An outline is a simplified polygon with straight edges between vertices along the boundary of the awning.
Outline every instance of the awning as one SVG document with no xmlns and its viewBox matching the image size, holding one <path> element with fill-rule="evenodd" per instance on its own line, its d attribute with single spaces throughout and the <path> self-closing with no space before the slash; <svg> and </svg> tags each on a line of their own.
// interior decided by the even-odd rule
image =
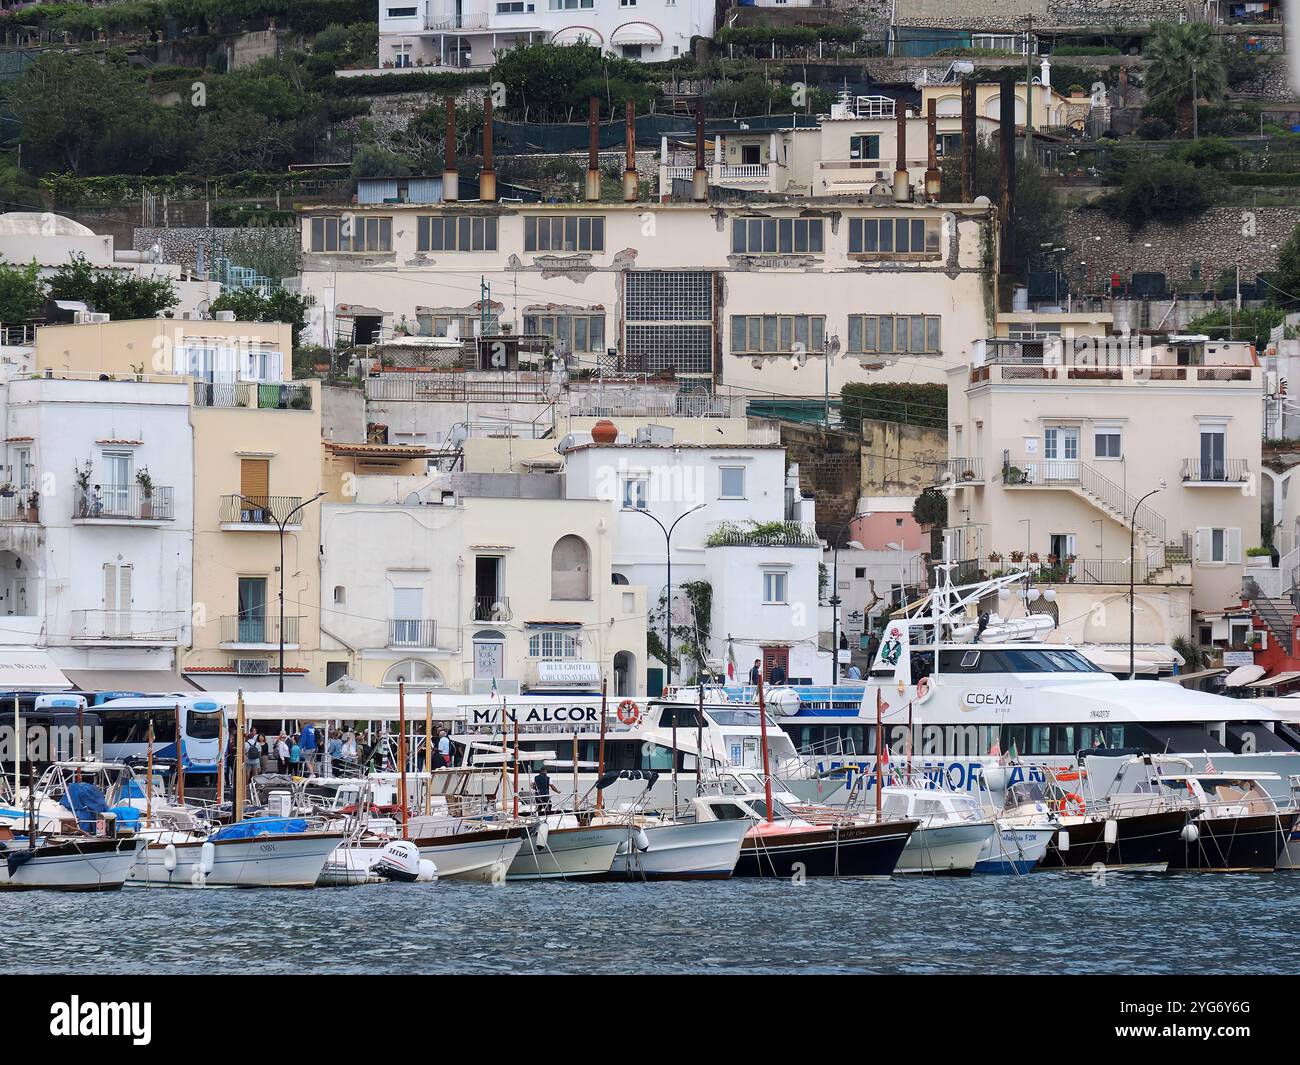
<svg viewBox="0 0 1300 1065">
<path fill-rule="evenodd" d="M 553 34 L 549 42 L 553 45 L 570 45 L 575 44 L 582 40 L 586 40 L 593 45 L 598 46 L 604 43 L 602 35 L 596 30 L 587 26 L 574 26 L 564 28 Z"/>
<path fill-rule="evenodd" d="M 1128 675 L 1130 671 L 1130 661 L 1128 653 L 1100 647 L 1081 646 L 1076 648 L 1090 661 L 1106 672 Z M 1159 673 L 1159 668 L 1156 663 L 1142 657 L 1135 652 L 1133 659 L 1133 673 L 1137 675 L 1154 675 Z"/>
<path fill-rule="evenodd" d="M 1249 682 L 1245 686 L 1250 688 L 1261 689 L 1285 685 L 1300 680 L 1300 672 L 1285 672 Z"/>
<path fill-rule="evenodd" d="M 663 43 L 663 33 L 656 27 L 646 22 L 630 22 L 624 24 L 613 31 L 610 37 L 611 43 L 618 46 L 629 45 L 657 45 Z"/>
<path fill-rule="evenodd" d="M 7 650 L 0 650 L 0 690 L 18 691 L 39 690 L 66 690 L 72 687 L 72 683 L 54 663 L 47 652 L 36 650 Z"/>
<path fill-rule="evenodd" d="M 1239 666 L 1231 671 L 1225 679 L 1225 687 L 1241 687 L 1262 677 L 1267 671 L 1265 667 L 1256 664 Z"/>
<path fill-rule="evenodd" d="M 82 692 L 105 692 L 151 694 L 161 694 L 194 690 L 198 687 L 187 679 L 167 670 L 95 670 L 67 669 L 63 673 Z"/>
<path fill-rule="evenodd" d="M 227 692 L 241 690 L 248 692 L 279 692 L 279 674 L 242 675 L 227 673 L 187 673 L 186 680 L 205 691 Z M 319 694 L 324 690 L 303 676 L 286 674 L 284 678 L 284 691 L 307 694 Z"/>
<path fill-rule="evenodd" d="M 1162 678 L 1163 680 L 1184 685 L 1210 677 L 1219 675 L 1228 672 L 1225 668 L 1220 667 L 1201 670 Z"/>
</svg>

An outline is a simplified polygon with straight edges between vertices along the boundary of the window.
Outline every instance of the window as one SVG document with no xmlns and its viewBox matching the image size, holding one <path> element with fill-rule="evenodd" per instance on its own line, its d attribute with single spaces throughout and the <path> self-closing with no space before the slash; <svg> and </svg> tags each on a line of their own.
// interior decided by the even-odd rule
<svg viewBox="0 0 1300 1065">
<path fill-rule="evenodd" d="M 567 252 L 590 251 L 599 252 L 604 251 L 604 216 L 556 216 L 526 217 L 524 221 L 525 251 L 558 251 Z"/>
<path fill-rule="evenodd" d="M 587 544 L 581 537 L 571 534 L 559 538 L 553 547 L 551 566 L 551 599 L 556 600 L 586 600 L 590 598 L 590 552 Z"/>
<path fill-rule="evenodd" d="M 823 221 L 819 219 L 800 219 L 740 218 L 732 221 L 732 252 L 736 254 L 771 255 L 821 253 L 823 249 Z"/>
<path fill-rule="evenodd" d="M 549 10 L 563 10 L 590 9 L 594 8 L 594 0 L 549 0 Z"/>
<path fill-rule="evenodd" d="M 349 216 L 345 217 L 312 217 L 310 226 L 311 252 L 387 252 L 392 250 L 392 216 Z"/>
<path fill-rule="evenodd" d="M 31 487 L 33 471 L 30 447 L 21 447 L 14 450 L 10 473 L 9 482 L 19 489 L 25 490 Z"/>
<path fill-rule="evenodd" d="M 605 349 L 605 320 L 603 314 L 591 315 L 524 315 L 524 334 L 550 336 L 569 351 L 580 353 L 603 353 Z"/>
<path fill-rule="evenodd" d="M 1198 563 L 1215 563 L 1238 564 L 1242 561 L 1241 528 L 1197 528 L 1196 533 L 1196 554 Z"/>
<path fill-rule="evenodd" d="M 642 56 L 643 46 L 640 44 L 627 44 L 622 46 L 622 57 L 628 59 L 640 59 Z"/>
<path fill-rule="evenodd" d="M 1117 427 L 1098 427 L 1095 431 L 1094 455 L 1097 459 L 1122 459 L 1122 431 Z"/>
<path fill-rule="evenodd" d="M 798 350 L 802 352 L 824 350 L 825 316 L 789 315 L 737 316 L 731 318 L 732 354 L 749 353 L 786 353 Z"/>
<path fill-rule="evenodd" d="M 496 10 L 498 14 L 518 13 L 524 13 L 525 9 L 524 0 L 508 0 L 508 2 L 499 2 L 496 6 Z"/>
<path fill-rule="evenodd" d="M 544 659 L 575 658 L 578 653 L 578 641 L 572 633 L 561 630 L 543 630 L 529 637 L 529 657 Z"/>
<path fill-rule="evenodd" d="M 848 321 L 848 338 L 847 351 L 851 353 L 937 353 L 941 351 L 941 318 L 937 316 L 850 315 Z"/>
<path fill-rule="evenodd" d="M 851 136 L 849 141 L 850 149 L 850 159 L 857 160 L 880 160 L 880 136 L 876 134 L 860 134 Z"/>
<path fill-rule="evenodd" d="M 480 317 L 473 315 L 436 315 L 417 312 L 416 319 L 419 335 L 445 337 L 452 336 L 453 325 L 457 331 L 455 335 L 461 338 L 468 338 L 475 336 L 475 324 L 481 322 Z"/>
<path fill-rule="evenodd" d="M 849 253 L 877 258 L 906 255 L 937 257 L 940 251 L 940 219 L 934 218 L 849 218 Z"/>
<path fill-rule="evenodd" d="M 403 18 L 416 17 L 418 8 L 414 6 L 408 7 L 391 7 L 387 9 L 387 18 Z"/>
<path fill-rule="evenodd" d="M 783 571 L 775 570 L 768 570 L 763 572 L 763 604 L 786 604 L 787 573 Z"/>
<path fill-rule="evenodd" d="M 743 499 L 745 495 L 745 467 L 720 467 L 719 472 L 720 476 L 719 499 Z"/>
<path fill-rule="evenodd" d="M 648 494 L 648 480 L 644 477 L 633 477 L 623 480 L 622 503 L 623 509 L 634 509 L 643 510 L 647 508 Z"/>
<path fill-rule="evenodd" d="M 337 605 L 341 605 L 345 604 L 345 587 L 340 585 L 333 588 L 333 602 Z"/>
<path fill-rule="evenodd" d="M 417 251 L 461 252 L 476 251 L 496 251 L 498 246 L 498 226 L 496 217 L 460 215 L 441 215 L 437 216 L 419 216 L 417 220 Z"/>
</svg>

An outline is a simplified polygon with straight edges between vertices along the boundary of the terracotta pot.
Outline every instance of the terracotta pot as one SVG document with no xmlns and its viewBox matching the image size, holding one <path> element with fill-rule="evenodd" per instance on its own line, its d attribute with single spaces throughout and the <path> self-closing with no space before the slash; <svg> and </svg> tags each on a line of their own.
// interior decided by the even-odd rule
<svg viewBox="0 0 1300 1065">
<path fill-rule="evenodd" d="M 614 423 L 607 419 L 601 419 L 595 423 L 591 430 L 593 441 L 600 444 L 613 444 L 617 442 L 618 431 Z"/>
</svg>

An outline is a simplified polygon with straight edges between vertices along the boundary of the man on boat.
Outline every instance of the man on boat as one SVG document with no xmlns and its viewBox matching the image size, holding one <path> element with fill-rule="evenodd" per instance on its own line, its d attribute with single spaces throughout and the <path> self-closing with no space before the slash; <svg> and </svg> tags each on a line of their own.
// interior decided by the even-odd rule
<svg viewBox="0 0 1300 1065">
<path fill-rule="evenodd" d="M 450 767 L 451 763 L 450 750 L 450 742 L 446 729 L 440 729 L 437 744 L 437 752 L 439 761 L 436 767 L 441 768 Z"/>
<path fill-rule="evenodd" d="M 758 684 L 762 675 L 762 666 L 761 659 L 756 658 L 749 674 L 749 684 L 756 687 Z"/>
<path fill-rule="evenodd" d="M 554 787 L 543 763 L 533 780 L 533 787 L 537 811 L 538 815 L 545 816 L 552 812 L 550 797 L 551 793 L 558 793 L 558 789 Z"/>
</svg>

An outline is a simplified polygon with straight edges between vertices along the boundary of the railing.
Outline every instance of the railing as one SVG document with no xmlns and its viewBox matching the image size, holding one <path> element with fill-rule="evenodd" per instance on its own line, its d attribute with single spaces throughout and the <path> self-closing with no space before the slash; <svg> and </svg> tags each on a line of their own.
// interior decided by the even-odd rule
<svg viewBox="0 0 1300 1065">
<path fill-rule="evenodd" d="M 72 516 L 74 520 L 172 520 L 174 516 L 173 489 L 167 486 L 152 486 L 147 492 L 139 483 L 128 485 L 103 485 L 74 489 Z"/>
<path fill-rule="evenodd" d="M 249 645 L 279 644 L 280 640 L 280 620 L 277 614 L 247 612 L 242 614 L 222 616 L 220 620 L 221 628 L 221 640 L 222 644 Z M 299 617 L 288 616 L 284 618 L 284 643 L 297 645 L 299 638 Z"/>
<path fill-rule="evenodd" d="M 393 619 L 388 622 L 388 647 L 432 648 L 436 646 L 436 621 L 427 619 Z"/>
<path fill-rule="evenodd" d="M 981 481 L 984 479 L 982 458 L 953 458 L 940 462 L 935 477 L 935 484 Z"/>
<path fill-rule="evenodd" d="M 970 583 L 996 574 L 1003 575 L 1020 571 L 1029 572 L 1035 584 L 1128 585 L 1130 578 L 1130 564 L 1128 559 L 1062 559 L 1054 561 L 1050 557 L 1034 562 L 1026 559 L 996 558 L 968 559 L 958 562 L 953 574 L 954 583 Z M 1136 558 L 1131 566 L 1135 584 L 1157 583 L 1151 579 L 1164 568 L 1148 559 Z"/>
<path fill-rule="evenodd" d="M 512 616 L 508 597 L 492 595 L 475 595 L 473 606 L 473 621 L 496 621 L 505 622 L 511 620 Z"/>
<path fill-rule="evenodd" d="M 547 400 L 548 382 L 542 379 L 543 375 L 527 372 L 503 375 L 502 379 L 484 380 L 468 379 L 462 371 L 448 371 L 439 372 L 382 374 L 368 376 L 365 380 L 366 399 L 381 401 L 464 402 L 542 402 Z"/>
<path fill-rule="evenodd" d="M 762 527 L 749 529 L 738 527 L 719 526 L 706 540 L 706 547 L 739 546 L 780 547 L 805 547 L 820 546 L 821 541 L 814 530 L 805 528 L 796 523 L 780 523 L 780 528 L 772 528 L 766 522 Z"/>
<path fill-rule="evenodd" d="M 644 416 L 655 417 L 731 417 L 733 401 L 731 397 L 707 392 L 678 393 L 674 396 L 628 390 L 594 393 L 571 393 L 571 414 L 580 417 Z"/>
<path fill-rule="evenodd" d="M 1077 460 L 1050 460 L 1038 462 L 1026 462 L 1019 466 L 1012 465 L 1008 457 L 1004 455 L 1003 482 L 1009 485 L 1047 485 L 1060 484 L 1076 486 L 1122 517 L 1126 522 L 1130 520 L 1149 535 L 1162 542 L 1166 536 L 1166 522 L 1164 516 L 1151 509 L 1145 502 L 1135 511 L 1138 500 L 1118 485 L 1103 476 L 1091 467 Z"/>
<path fill-rule="evenodd" d="M 36 326 L 28 324 L 26 325 L 0 325 L 0 346 L 30 346 L 34 343 Z"/>
<path fill-rule="evenodd" d="M 25 491 L 12 493 L 6 496 L 0 496 L 0 522 L 22 522 L 35 523 L 39 522 L 39 507 L 33 505 L 30 496 L 30 492 Z"/>
<path fill-rule="evenodd" d="M 1250 477 L 1248 459 L 1218 459 L 1206 461 L 1198 458 L 1187 458 L 1183 460 L 1182 477 L 1183 482 L 1205 482 L 1246 483 Z"/>
<path fill-rule="evenodd" d="M 768 174 L 768 164 L 715 164 L 712 168 L 713 179 L 755 179 L 766 178 Z"/>
<path fill-rule="evenodd" d="M 116 642 L 132 642 L 162 644 L 179 642 L 183 633 L 185 613 L 177 611 L 98 610 L 80 610 L 71 612 L 73 640 Z"/>
<path fill-rule="evenodd" d="M 302 497 L 286 497 L 223 495 L 219 521 L 223 524 L 233 524 L 275 527 L 302 503 Z M 301 522 L 300 516 L 296 516 L 292 528 Z"/>
<path fill-rule="evenodd" d="M 194 407 L 207 407 L 261 409 L 291 409 L 308 411 L 312 409 L 311 390 L 308 385 L 287 383 L 227 382 L 194 381 Z"/>
</svg>

